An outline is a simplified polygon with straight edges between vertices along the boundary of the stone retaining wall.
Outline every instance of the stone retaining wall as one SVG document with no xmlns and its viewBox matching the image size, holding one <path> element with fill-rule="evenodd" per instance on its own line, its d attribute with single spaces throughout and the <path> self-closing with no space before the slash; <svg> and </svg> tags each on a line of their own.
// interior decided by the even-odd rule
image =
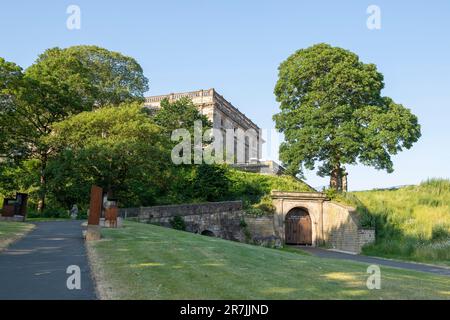
<svg viewBox="0 0 450 320">
<path fill-rule="evenodd" d="M 363 246 L 375 240 L 375 234 L 374 230 L 364 229 L 360 226 L 359 219 L 356 211 L 354 208 L 346 206 L 330 201 L 326 201 L 323 203 L 324 217 L 324 240 L 326 244 L 334 249 L 356 253 L 360 253 Z"/>
<path fill-rule="evenodd" d="M 257 216 L 245 215 L 245 221 L 247 225 L 247 229 L 249 233 L 250 239 L 245 239 L 249 242 L 258 245 L 269 247 L 278 247 L 282 246 L 282 242 L 281 238 L 275 235 L 274 222 L 274 215 Z"/>
<path fill-rule="evenodd" d="M 273 215 L 261 216 L 258 217 L 247 215 L 245 217 L 245 222 L 247 223 L 247 227 L 249 231 L 252 235 L 254 237 L 267 237 L 272 236 L 276 233 L 274 233 L 273 220 Z"/>
<path fill-rule="evenodd" d="M 279 246 L 283 243 L 285 235 L 284 227 L 286 214 L 293 208 L 300 207 L 307 209 L 312 221 L 313 246 L 317 246 L 323 243 L 330 248 L 351 252 L 359 253 L 364 245 L 375 241 L 375 231 L 361 228 L 355 209 L 327 200 L 319 194 L 283 193 L 275 203 L 277 210 L 276 214 L 258 217 L 243 214 L 242 201 L 236 201 L 160 206 L 119 209 L 119 215 L 124 218 L 134 218 L 139 222 L 156 224 L 167 227 L 172 227 L 171 220 L 176 216 L 182 217 L 186 226 L 186 231 L 214 236 L 230 240 L 252 243 L 267 246 Z M 243 229 L 242 220 L 246 223 L 247 227 Z"/>
<path fill-rule="evenodd" d="M 184 221 L 188 232 L 210 235 L 230 240 L 241 241 L 246 241 L 241 226 L 241 219 L 243 218 L 242 201 L 228 201 L 226 202 L 218 202 L 194 204 L 188 204 L 132 208 L 119 209 L 119 216 L 126 218 L 136 218 L 139 222 L 157 224 L 166 227 L 172 227 L 171 220 L 177 216 L 181 217 Z"/>
</svg>

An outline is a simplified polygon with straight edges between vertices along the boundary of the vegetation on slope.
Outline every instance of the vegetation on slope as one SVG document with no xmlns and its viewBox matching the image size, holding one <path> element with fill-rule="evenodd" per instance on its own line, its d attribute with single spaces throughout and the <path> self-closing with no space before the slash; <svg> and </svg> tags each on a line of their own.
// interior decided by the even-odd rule
<svg viewBox="0 0 450 320">
<path fill-rule="evenodd" d="M 94 272 L 104 297 L 116 299 L 423 299 L 448 299 L 450 295 L 450 281 L 449 277 L 382 267 L 382 290 L 368 290 L 366 286 L 368 265 L 354 262 L 326 259 L 213 238 L 152 225 L 126 222 L 124 229 L 102 229 L 103 240 L 89 243 Z"/>
<path fill-rule="evenodd" d="M 246 172 L 230 169 L 226 175 L 230 182 L 230 197 L 233 199 L 238 199 L 242 200 L 246 209 L 247 213 L 257 215 L 272 213 L 274 209 L 270 195 L 271 191 L 275 190 L 305 192 L 314 191 L 306 184 L 298 180 L 291 176 L 286 175 L 280 176 L 273 176 Z"/>
<path fill-rule="evenodd" d="M 438 179 L 432 179 L 415 186 L 409 186 L 394 190 L 378 190 L 359 192 L 355 192 L 351 196 L 354 200 L 356 195 L 358 200 L 357 205 L 365 220 L 376 227 L 377 238 L 374 244 L 367 246 L 363 249 L 364 254 L 400 258 L 405 258 L 417 261 L 450 264 L 450 180 Z"/>
</svg>

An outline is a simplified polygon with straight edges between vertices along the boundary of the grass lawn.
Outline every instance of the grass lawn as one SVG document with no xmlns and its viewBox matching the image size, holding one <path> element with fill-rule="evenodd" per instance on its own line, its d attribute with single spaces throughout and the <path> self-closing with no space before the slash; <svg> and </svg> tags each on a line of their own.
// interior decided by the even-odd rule
<svg viewBox="0 0 450 320">
<path fill-rule="evenodd" d="M 367 265 L 353 262 L 319 258 L 278 249 L 271 249 L 202 236 L 152 225 L 126 221 L 124 229 L 102 229 L 103 239 L 97 242 L 89 242 L 88 246 L 95 276 L 99 285 L 99 290 L 104 298 L 123 299 L 450 299 L 450 277 L 381 267 L 381 290 L 368 290 L 365 283 L 369 275 L 366 273 Z"/>
<path fill-rule="evenodd" d="M 34 225 L 26 223 L 16 222 L 12 222 L 0 221 L 0 251 L 7 247 L 11 243 L 21 238 L 28 232 L 34 228 Z"/>
</svg>

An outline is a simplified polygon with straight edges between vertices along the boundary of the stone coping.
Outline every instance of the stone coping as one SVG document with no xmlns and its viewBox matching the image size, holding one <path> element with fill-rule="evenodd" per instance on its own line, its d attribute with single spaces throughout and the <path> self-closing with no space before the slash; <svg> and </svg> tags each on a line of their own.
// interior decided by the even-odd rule
<svg viewBox="0 0 450 320">
<path fill-rule="evenodd" d="M 150 209 L 155 210 L 160 209 L 164 209 L 182 207 L 194 207 L 213 206 L 217 206 L 230 205 L 237 206 L 238 208 L 242 207 L 242 203 L 241 199 L 236 201 L 232 201 L 212 202 L 192 203 L 182 204 L 162 205 L 145 207 L 137 207 L 135 208 L 143 210 Z M 120 208 L 123 209 L 130 209 L 128 208 Z"/>
<path fill-rule="evenodd" d="M 273 190 L 271 194 L 272 199 L 276 199 L 297 200 L 313 200 L 322 201 L 329 200 L 325 194 L 324 193 L 316 192 L 289 192 Z"/>
</svg>

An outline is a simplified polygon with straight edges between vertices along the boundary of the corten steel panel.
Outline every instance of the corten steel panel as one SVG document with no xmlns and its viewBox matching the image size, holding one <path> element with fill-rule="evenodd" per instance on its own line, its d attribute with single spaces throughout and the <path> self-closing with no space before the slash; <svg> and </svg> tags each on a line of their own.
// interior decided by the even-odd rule
<svg viewBox="0 0 450 320">
<path fill-rule="evenodd" d="M 118 209 L 117 207 L 113 207 L 109 208 L 106 208 L 105 211 L 105 221 L 109 221 L 111 227 L 117 227 L 117 223 Z"/>
<path fill-rule="evenodd" d="M 16 197 L 18 199 L 20 199 L 20 205 L 18 214 L 25 217 L 27 213 L 27 206 L 28 194 L 22 193 L 18 193 Z"/>
<path fill-rule="evenodd" d="M 90 205 L 88 221 L 89 226 L 90 225 L 99 225 L 100 218 L 102 207 L 102 199 L 103 189 L 100 187 L 96 186 L 92 186 L 91 190 Z"/>
<path fill-rule="evenodd" d="M 2 216 L 7 217 L 13 217 L 15 212 L 15 208 L 14 204 L 5 204 L 3 205 Z"/>
</svg>

